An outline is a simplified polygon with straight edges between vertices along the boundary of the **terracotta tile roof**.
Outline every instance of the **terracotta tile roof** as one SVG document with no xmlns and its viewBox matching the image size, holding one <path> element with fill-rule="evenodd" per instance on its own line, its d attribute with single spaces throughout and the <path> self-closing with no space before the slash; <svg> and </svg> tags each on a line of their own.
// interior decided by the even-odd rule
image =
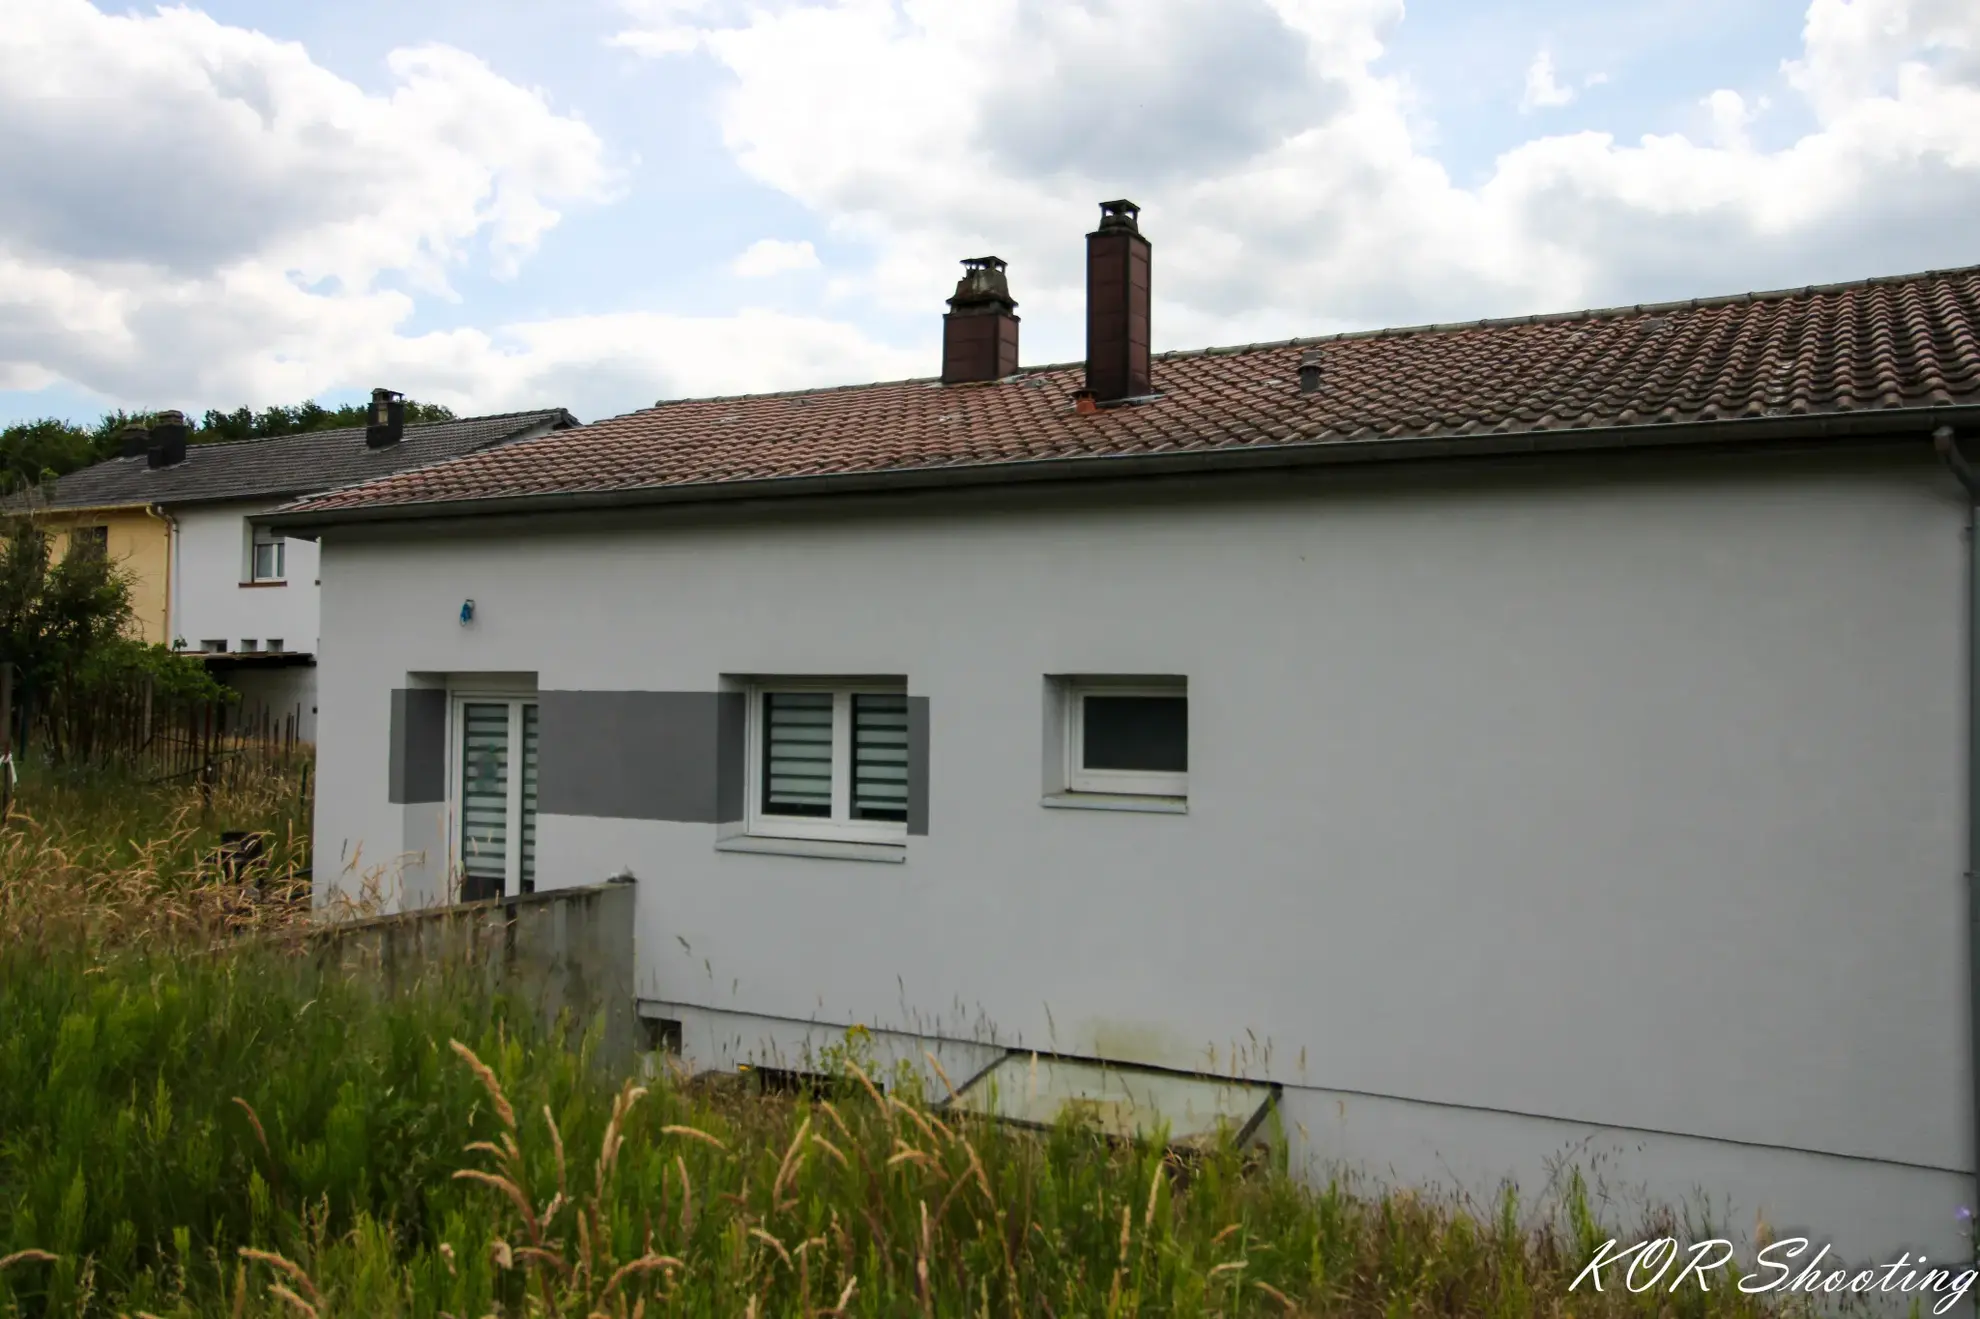
<svg viewBox="0 0 1980 1319">
<path fill-rule="evenodd" d="M 577 496 L 813 476 L 842 476 L 1065 459 L 1257 449 L 1297 444 L 1351 446 L 1379 439 L 1467 439 L 1564 431 L 1578 434 L 1749 418 L 1791 418 L 1980 404 L 1980 267 L 1850 284 L 1662 305 L 1341 335 L 1318 339 L 1157 355 L 1154 400 L 1081 414 L 1072 397 L 1084 384 L 1082 364 L 1032 368 L 997 382 L 944 386 L 926 379 L 765 395 L 678 401 L 329 493 L 291 506 L 298 513 L 549 496 Z M 1321 360 L 1321 385 L 1310 395 L 1299 390 L 1299 363 L 1312 350 Z"/>
</svg>

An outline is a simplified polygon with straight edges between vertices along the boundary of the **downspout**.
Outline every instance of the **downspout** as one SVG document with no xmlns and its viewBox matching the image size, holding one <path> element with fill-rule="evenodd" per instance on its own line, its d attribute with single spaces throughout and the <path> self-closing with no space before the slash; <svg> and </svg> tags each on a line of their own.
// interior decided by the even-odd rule
<svg viewBox="0 0 1980 1319">
<path fill-rule="evenodd" d="M 162 641 L 169 649 L 178 638 L 176 630 L 179 614 L 179 528 L 175 518 L 156 504 L 144 506 L 146 514 L 164 523 L 168 537 L 165 634 Z"/>
<path fill-rule="evenodd" d="M 1973 1068 L 1972 1110 L 1976 1188 L 1980 1190 L 1980 473 L 1959 449 L 1952 426 L 1940 425 L 1931 436 L 1940 459 L 1965 490 L 1969 503 L 1966 542 L 1968 565 L 1968 746 L 1966 758 L 1968 801 L 1968 843 L 1966 881 L 1969 900 L 1969 937 L 1970 1061 Z M 1976 1239 L 1976 1251 L 1980 1251 L 1980 1239 Z"/>
</svg>

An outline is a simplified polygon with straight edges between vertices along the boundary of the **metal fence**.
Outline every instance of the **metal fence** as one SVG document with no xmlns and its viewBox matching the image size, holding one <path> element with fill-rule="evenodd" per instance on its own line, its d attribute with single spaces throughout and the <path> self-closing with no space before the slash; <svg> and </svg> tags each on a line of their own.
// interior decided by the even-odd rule
<svg viewBox="0 0 1980 1319">
<path fill-rule="evenodd" d="M 14 762 L 32 761 L 76 773 L 115 773 L 146 783 L 186 782 L 207 792 L 239 786 L 272 773 L 309 772 L 311 747 L 302 737 L 302 708 L 243 707 L 237 700 L 173 699 L 161 696 L 149 682 L 140 680 L 92 692 L 89 701 L 38 706 L 32 700 L 17 700 L 8 666 L 0 665 L 0 753 Z"/>
</svg>

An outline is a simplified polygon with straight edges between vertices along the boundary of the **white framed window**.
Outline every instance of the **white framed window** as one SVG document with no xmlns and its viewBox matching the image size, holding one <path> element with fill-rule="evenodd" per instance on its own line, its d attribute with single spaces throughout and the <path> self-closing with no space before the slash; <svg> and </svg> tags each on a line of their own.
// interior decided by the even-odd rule
<svg viewBox="0 0 1980 1319">
<path fill-rule="evenodd" d="M 1188 705 L 1186 679 L 1074 677 L 1060 683 L 1064 737 L 1064 781 L 1067 792 L 1182 799 L 1187 796 L 1188 754 Z"/>
<path fill-rule="evenodd" d="M 904 683 L 861 683 L 808 679 L 766 679 L 749 688 L 747 728 L 748 832 L 759 836 L 903 844 L 906 836 L 909 771 L 907 699 Z"/>
<path fill-rule="evenodd" d="M 250 581 L 285 581 L 286 557 L 286 543 L 283 535 L 266 527 L 256 526 L 252 529 Z"/>
<path fill-rule="evenodd" d="M 200 650 L 209 653 L 226 653 L 228 648 L 227 641 L 223 639 L 202 639 L 200 643 Z"/>
<path fill-rule="evenodd" d="M 240 645 L 240 649 L 241 653 L 258 653 L 259 649 L 259 643 L 257 639 L 249 638 L 243 638 Z"/>
<path fill-rule="evenodd" d="M 282 638 L 277 638 L 271 637 L 266 640 L 266 650 L 273 653 L 279 653 L 284 651 L 284 643 Z"/>
<path fill-rule="evenodd" d="M 535 887 L 538 708 L 535 696 L 459 691 L 452 694 L 450 705 L 449 801 L 454 822 L 454 849 L 462 901 L 531 893 Z"/>
</svg>

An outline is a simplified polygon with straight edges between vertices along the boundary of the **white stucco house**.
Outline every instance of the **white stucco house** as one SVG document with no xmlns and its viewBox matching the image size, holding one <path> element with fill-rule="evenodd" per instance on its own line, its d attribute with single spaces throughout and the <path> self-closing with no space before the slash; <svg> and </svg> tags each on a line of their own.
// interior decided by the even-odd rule
<svg viewBox="0 0 1980 1319">
<path fill-rule="evenodd" d="M 317 545 L 254 526 L 250 519 L 293 499 L 577 425 L 561 408 L 406 425 L 399 396 L 383 389 L 373 391 L 374 425 L 233 442 L 191 443 L 181 414 L 169 412 L 124 432 L 122 455 L 62 477 L 37 493 L 32 506 L 58 515 L 75 510 L 144 512 L 136 522 L 163 540 L 156 553 L 132 553 L 125 570 L 165 580 L 137 583 L 139 593 L 162 609 L 163 623 L 146 618 L 146 631 L 180 648 L 202 653 L 214 674 L 241 693 L 240 717 L 293 726 L 304 741 L 315 739 L 319 705 L 315 671 L 320 643 Z"/>
<path fill-rule="evenodd" d="M 1007 1047 L 1276 1081 L 1294 1160 L 1488 1194 L 1507 1177 L 1538 1201 L 1570 1161 L 1617 1199 L 1706 1209 L 1733 1234 L 1806 1232 L 1856 1259 L 1964 1253 L 1956 1209 L 1974 1203 L 1971 476 L 1961 454 L 1980 426 L 1980 268 L 1734 297 L 1151 355 L 1148 248 L 1131 204 L 1112 203 L 1089 244 L 1088 360 L 1024 367 L 1002 262 L 972 261 L 946 316 L 940 378 L 672 403 L 295 502 L 265 525 L 320 544 L 324 649 L 315 871 L 323 903 L 371 882 L 404 906 L 635 876 L 639 1007 L 703 1067 L 785 1055 L 860 1023 L 913 1058 L 929 1046 L 957 1080 Z"/>
</svg>

